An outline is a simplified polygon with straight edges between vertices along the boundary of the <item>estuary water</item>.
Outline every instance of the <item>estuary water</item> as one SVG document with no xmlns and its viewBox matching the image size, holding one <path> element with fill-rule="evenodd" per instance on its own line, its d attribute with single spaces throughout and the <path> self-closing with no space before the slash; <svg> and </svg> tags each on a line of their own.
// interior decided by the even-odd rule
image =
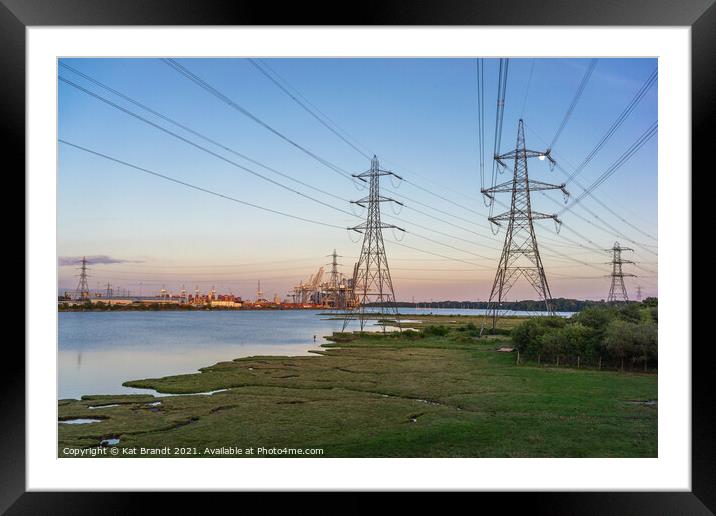
<svg viewBox="0 0 716 516">
<path fill-rule="evenodd" d="M 342 321 L 319 315 L 319 311 L 236 311 L 96 312 L 59 312 L 58 317 L 59 352 L 58 357 L 58 399 L 77 398 L 89 394 L 110 394 L 153 393 L 153 391 L 123 387 L 122 382 L 129 380 L 197 372 L 199 368 L 240 357 L 260 355 L 308 355 L 310 349 L 319 349 L 324 340 L 323 336 L 342 329 Z"/>
<path fill-rule="evenodd" d="M 148 390 L 122 387 L 124 381 L 177 374 L 196 373 L 199 368 L 241 357 L 261 355 L 308 355 L 325 341 L 322 337 L 342 329 L 342 320 L 331 320 L 319 310 L 253 311 L 87 312 L 58 312 L 58 399 L 75 398 L 90 394 L 108 394 L 155 393 Z M 400 312 L 406 314 L 429 314 L 471 315 L 482 314 L 483 310 L 437 309 L 415 309 L 401 308 Z M 355 321 L 348 329 L 355 329 Z"/>
</svg>

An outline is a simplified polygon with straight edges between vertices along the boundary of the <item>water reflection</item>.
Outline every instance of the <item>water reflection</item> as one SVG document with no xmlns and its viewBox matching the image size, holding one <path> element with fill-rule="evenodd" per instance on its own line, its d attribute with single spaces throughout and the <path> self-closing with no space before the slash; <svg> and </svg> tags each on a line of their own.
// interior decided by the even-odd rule
<svg viewBox="0 0 716 516">
<path fill-rule="evenodd" d="M 122 387 L 123 381 L 176 374 L 197 373 L 198 368 L 241 357 L 260 355 L 309 355 L 311 350 L 319 349 L 324 341 L 321 337 L 342 329 L 342 320 L 332 320 L 316 311 L 207 311 L 203 312 L 135 312 L 95 313 L 69 312 L 59 313 L 59 388 L 58 399 L 75 398 L 90 394 L 148 394 L 147 390 Z M 353 322 L 348 330 L 357 325 Z"/>
</svg>

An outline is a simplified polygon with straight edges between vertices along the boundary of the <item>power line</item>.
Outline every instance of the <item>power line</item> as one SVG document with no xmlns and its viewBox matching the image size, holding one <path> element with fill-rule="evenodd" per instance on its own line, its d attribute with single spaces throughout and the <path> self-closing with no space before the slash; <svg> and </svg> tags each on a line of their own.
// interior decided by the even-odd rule
<svg viewBox="0 0 716 516">
<path fill-rule="evenodd" d="M 549 146 L 550 149 L 554 148 L 557 141 L 566 125 L 583 93 L 586 86 L 589 81 L 598 61 L 597 59 L 592 59 L 589 64 L 573 98 L 573 99 L 563 119 Z"/>
<path fill-rule="evenodd" d="M 635 230 L 651 239 L 656 240 L 656 238 L 630 222 L 620 215 L 605 203 L 598 198 L 591 190 L 588 194 L 589 197 L 621 221 Z M 621 233 L 611 226 L 608 226 L 614 231 L 623 238 L 626 238 L 633 243 L 644 247 L 647 244 L 640 244 Z M 562 174 L 569 178 L 571 175 L 557 161 L 556 167 Z M 602 222 L 608 225 L 605 221 L 591 211 L 582 204 L 580 204 L 580 207 Z M 544 143 L 546 144 L 545 140 L 529 126 L 525 124 L 532 133 Z M 588 189 L 573 178 L 574 182 L 578 188 L 579 188 L 584 192 Z M 558 204 L 559 202 L 551 198 L 545 192 L 541 192 L 549 199 Z M 555 157 L 558 157 L 556 153 L 554 153 Z"/>
<path fill-rule="evenodd" d="M 597 188 L 602 184 L 648 142 L 657 132 L 658 126 L 658 122 L 654 121 L 647 129 L 623 154 L 584 191 L 581 195 L 565 208 L 560 211 L 560 214 L 570 210 L 587 196 L 592 191 Z"/>
<path fill-rule="evenodd" d="M 365 157 L 370 158 L 368 154 L 349 140 L 357 141 L 352 137 L 334 121 L 319 109 L 313 105 L 307 106 L 311 103 L 283 78 L 282 79 L 287 86 L 281 84 L 253 59 L 249 59 L 252 65 L 269 79 L 287 95 L 298 104 L 313 117 L 352 148 Z M 452 205 L 481 216 L 481 214 L 444 196 L 443 196 L 421 186 L 411 180 L 400 178 L 415 188 L 434 196 L 451 204 Z M 414 202 L 410 197 L 400 194 L 399 197 Z M 289 86 L 298 93 L 295 96 L 288 88 Z M 303 102 L 296 97 L 299 96 L 306 102 Z M 398 196 L 397 192 L 390 192 L 394 195 Z M 278 75 L 272 68 L 272 72 L 278 76 Z M 262 62 L 263 65 L 269 68 L 266 64 Z"/>
<path fill-rule="evenodd" d="M 216 146 L 241 158 L 276 174 L 298 184 L 300 184 L 321 193 L 345 202 L 349 202 L 348 200 L 309 184 L 277 170 L 213 139 L 181 123 L 174 119 L 151 108 L 145 104 L 121 92 L 66 64 L 60 61 L 61 66 L 105 90 L 162 119 Z"/>
<path fill-rule="evenodd" d="M 79 90 L 99 100 L 168 134 L 223 161 L 275 185 L 336 211 L 352 216 L 353 214 L 347 211 L 325 202 L 278 182 L 221 155 L 168 129 L 157 124 L 125 108 L 62 77 L 59 77 L 59 80 L 74 87 Z"/>
<path fill-rule="evenodd" d="M 534 70 L 536 61 L 533 57 L 526 88 L 525 94 L 519 118 L 524 119 L 524 114 L 527 103 L 528 96 L 530 89 L 531 84 Z"/>
<path fill-rule="evenodd" d="M 311 109 L 294 95 L 277 80 L 265 70 L 262 66 L 258 64 L 256 60 L 249 58 L 248 61 L 260 72 L 272 82 L 314 118 L 347 144 L 367 159 L 371 159 L 372 157 L 350 141 L 326 122 Z"/>
<path fill-rule="evenodd" d="M 478 111 L 478 135 L 479 157 L 479 166 L 481 190 L 485 188 L 484 179 L 484 143 L 485 137 L 484 116 L 485 112 L 484 107 L 484 60 L 479 58 L 476 61 L 476 69 L 477 91 L 478 97 L 477 101 Z"/>
<path fill-rule="evenodd" d="M 58 139 L 59 142 L 85 152 L 126 166 L 150 175 L 199 191 L 225 199 L 230 201 L 294 219 L 336 229 L 345 229 L 344 227 L 307 218 L 295 215 L 285 212 L 268 208 L 245 201 L 186 182 L 171 177 L 145 168 L 71 142 L 63 139 Z M 409 248 L 424 253 L 441 257 L 449 260 L 478 265 L 473 262 L 469 262 L 465 260 L 444 255 L 413 247 L 395 241 L 396 245 Z M 463 252 L 479 257 L 484 257 L 468 251 L 446 244 L 440 242 L 420 234 L 409 233 L 419 238 Z"/>
<path fill-rule="evenodd" d="M 327 160 L 321 157 L 282 133 L 246 109 L 241 106 L 180 64 L 173 59 L 162 59 L 162 61 L 209 93 L 239 112 L 298 149 L 333 171 L 353 182 L 355 181 L 348 172 Z"/>
<path fill-rule="evenodd" d="M 583 216 L 573 211 L 571 213 L 594 227 L 612 236 L 616 235 L 622 237 L 641 248 L 647 252 L 654 255 L 658 255 L 658 253 L 636 241 L 632 239 L 610 224 L 583 204 L 579 204 L 580 208 L 584 210 L 597 220 L 599 220 L 603 226 L 599 225 Z M 561 206 L 561 203 L 551 197 L 545 192 L 541 192 L 545 197 L 556 204 Z"/>
<path fill-rule="evenodd" d="M 243 158 L 292 181 L 339 200 L 349 202 L 348 200 L 299 180 L 270 167 L 232 149 L 156 111 L 151 108 L 73 68 L 65 65 L 65 67 L 97 85 L 107 90 L 161 118 L 223 149 L 238 155 Z M 76 87 L 100 100 L 104 101 L 128 114 L 133 116 L 189 143 L 197 145 L 165 129 L 109 101 L 103 97 L 96 95 L 68 80 L 59 78 L 65 82 Z M 259 174 L 244 168 L 246 170 L 261 178 L 288 189 L 293 192 L 348 215 L 357 216 L 345 210 L 340 209 L 278 183 Z M 414 225 L 435 233 L 454 238 L 460 238 L 411 222 Z M 458 248 L 432 240 L 414 233 L 419 238 L 423 238 L 454 249 Z M 475 254 L 468 251 L 460 250 L 470 254 Z M 209 151 L 214 156 L 221 157 Z M 230 161 L 230 163 L 241 166 Z"/>
<path fill-rule="evenodd" d="M 658 71 L 658 67 L 656 67 L 628 104 L 611 125 L 599 141 L 582 162 L 572 173 L 568 175 L 567 183 L 571 182 L 589 163 L 604 146 L 644 97 L 651 87 L 656 82 Z"/>
<path fill-rule="evenodd" d="M 293 90 L 295 94 L 299 97 L 309 106 L 313 108 L 324 120 L 333 125 L 334 128 L 346 138 L 351 141 L 359 148 L 365 148 L 366 146 L 343 128 L 329 116 L 298 91 L 297 88 L 290 84 L 288 80 L 280 74 L 263 59 L 258 59 L 266 69 L 270 70 L 273 75 L 289 89 Z"/>
<path fill-rule="evenodd" d="M 509 59 L 500 59 L 499 62 L 496 113 L 493 153 L 493 158 L 497 157 L 500 153 L 503 122 L 508 71 L 509 65 Z M 494 187 L 496 183 L 497 160 L 493 159 L 492 176 L 492 181 L 491 186 Z M 491 201 L 490 206 L 494 204 Z M 489 214 L 492 215 L 492 209 Z"/>
<path fill-rule="evenodd" d="M 245 201 L 189 183 L 171 177 L 110 156 L 62 139 L 58 139 L 58 142 L 117 163 L 180 185 L 218 197 L 237 203 L 265 211 L 305 222 L 332 228 L 345 229 L 341 226 L 327 223 L 295 215 L 265 207 Z"/>
</svg>

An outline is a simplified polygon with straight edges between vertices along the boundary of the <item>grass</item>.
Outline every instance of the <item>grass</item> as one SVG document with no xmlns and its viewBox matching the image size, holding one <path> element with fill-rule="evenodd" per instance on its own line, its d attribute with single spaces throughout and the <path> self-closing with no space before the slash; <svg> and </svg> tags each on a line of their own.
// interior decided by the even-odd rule
<svg viewBox="0 0 716 516">
<path fill-rule="evenodd" d="M 119 448 L 187 447 L 204 456 L 208 447 L 322 448 L 325 457 L 657 457 L 657 407 L 629 402 L 657 399 L 657 376 L 651 375 L 515 365 L 515 354 L 495 352 L 510 339 L 500 336 L 479 339 L 458 328 L 469 318 L 443 317 L 440 324 L 451 328 L 447 335 L 426 337 L 415 333 L 377 335 L 336 334 L 317 356 L 299 357 L 259 356 L 218 363 L 195 374 L 129 381 L 126 386 L 155 389 L 162 393 L 183 394 L 229 389 L 212 395 L 159 397 L 147 396 L 91 396 L 59 402 L 59 419 L 105 417 L 102 421 L 86 425 L 59 425 L 59 456 L 66 447 L 96 447 L 103 438 L 120 437 Z M 116 407 L 92 409 L 88 406 L 117 403 Z M 161 406 L 147 405 L 161 400 Z M 511 326 L 511 319 L 500 323 Z"/>
</svg>

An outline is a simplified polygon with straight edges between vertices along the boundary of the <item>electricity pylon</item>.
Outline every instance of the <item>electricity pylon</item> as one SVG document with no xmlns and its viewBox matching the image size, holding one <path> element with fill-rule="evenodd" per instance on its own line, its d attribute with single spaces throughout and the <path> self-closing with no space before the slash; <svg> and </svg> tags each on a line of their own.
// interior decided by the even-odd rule
<svg viewBox="0 0 716 516">
<path fill-rule="evenodd" d="M 505 222 L 507 226 L 503 249 L 488 302 L 486 317 L 491 318 L 494 331 L 501 306 L 508 292 L 520 277 L 526 278 L 544 302 L 548 313 L 554 313 L 551 294 L 539 252 L 533 220 L 552 219 L 558 224 L 562 223 L 556 216 L 533 211 L 531 205 L 530 192 L 560 189 L 566 198 L 570 195 L 565 188 L 565 184 L 555 185 L 529 179 L 527 162 L 528 158 L 548 159 L 551 170 L 556 164 L 550 154 L 550 149 L 543 152 L 526 149 L 523 120 L 519 119 L 517 137 L 515 150 L 493 157 L 499 165 L 506 168 L 505 160 L 514 160 L 513 179 L 480 191 L 493 203 L 495 193 L 511 193 L 511 205 L 510 210 L 499 215 L 488 217 L 489 221 L 499 227 Z"/>
<path fill-rule="evenodd" d="M 87 262 L 86 257 L 83 257 L 81 263 L 79 281 L 75 294 L 75 299 L 85 300 L 89 300 L 90 296 L 87 278 L 88 278 L 87 269 Z"/>
<path fill-rule="evenodd" d="M 605 250 L 612 252 L 612 262 L 606 262 L 612 264 L 612 272 L 609 276 L 611 277 L 611 284 L 607 302 L 628 301 L 628 296 L 623 277 L 637 277 L 633 274 L 628 274 L 623 272 L 622 267 L 623 264 L 633 264 L 633 261 L 623 260 L 621 256 L 622 251 L 633 251 L 633 249 L 620 246 L 619 242 L 615 242 L 613 248 Z"/>
<path fill-rule="evenodd" d="M 641 286 L 637 286 L 636 289 L 636 299 L 637 301 L 641 301 L 642 299 L 642 288 Z"/>
<path fill-rule="evenodd" d="M 332 262 L 326 265 L 331 265 L 331 269 L 327 288 L 328 294 L 327 299 L 331 304 L 332 309 L 335 310 L 343 309 L 345 304 L 345 290 L 341 291 L 341 285 L 340 274 L 338 271 L 338 266 L 340 265 L 337 260 L 340 257 L 334 248 L 334 252 L 326 257 L 332 257 Z"/>
<path fill-rule="evenodd" d="M 331 265 L 331 270 L 329 278 L 329 288 L 337 288 L 339 283 L 339 273 L 337 268 L 339 264 L 336 259 L 340 257 L 337 253 L 335 249 L 332 254 L 326 256 L 332 258 L 332 262 L 326 265 Z"/>
<path fill-rule="evenodd" d="M 355 264 L 352 283 L 355 301 L 352 309 L 346 313 L 343 325 L 344 332 L 350 320 L 357 317 L 360 324 L 360 330 L 363 331 L 367 314 L 365 306 L 369 303 L 378 303 L 380 321 L 385 321 L 384 315 L 393 315 L 397 324 L 400 328 L 393 286 L 383 242 L 382 230 L 392 228 L 401 231 L 405 230 L 396 226 L 382 223 L 380 204 L 384 202 L 392 202 L 401 203 L 393 199 L 381 196 L 379 190 L 381 176 L 391 175 L 403 179 L 390 171 L 380 169 L 378 158 L 374 155 L 371 161 L 371 169 L 360 174 L 353 174 L 353 177 L 365 182 L 369 182 L 369 195 L 359 200 L 351 202 L 363 207 L 367 207 L 367 217 L 366 222 L 347 229 L 363 234 L 363 241 L 359 261 Z"/>
</svg>

